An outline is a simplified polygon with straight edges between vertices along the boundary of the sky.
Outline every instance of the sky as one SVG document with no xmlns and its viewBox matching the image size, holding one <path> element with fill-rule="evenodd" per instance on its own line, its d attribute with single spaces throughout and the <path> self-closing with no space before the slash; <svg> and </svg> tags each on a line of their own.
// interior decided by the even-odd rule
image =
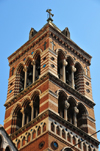
<svg viewBox="0 0 100 151">
<path fill-rule="evenodd" d="M 5 109 L 4 104 L 6 100 L 9 74 L 9 70 L 8 57 L 9 56 L 20 47 L 28 40 L 31 27 L 38 31 L 47 23 L 47 16 L 46 9 L 52 9 L 52 13 L 54 14 L 53 21 L 54 19 L 53 23 L 61 30 L 65 29 L 65 27 L 68 27 L 70 32 L 71 38 L 72 40 L 93 57 L 91 63 L 90 70 L 91 68 L 91 76 L 93 96 L 93 99 L 96 104 L 94 108 L 95 114 L 96 123 L 96 127 L 97 131 L 100 130 L 100 101 L 99 97 L 100 83 L 100 46 L 99 48 L 100 42 L 100 0 L 61 0 L 63 1 L 57 0 L 22 0 L 0 0 L 0 124 L 4 125 L 3 124 L 5 113 Z M 97 134 L 98 138 L 100 142 L 100 133 Z"/>
</svg>

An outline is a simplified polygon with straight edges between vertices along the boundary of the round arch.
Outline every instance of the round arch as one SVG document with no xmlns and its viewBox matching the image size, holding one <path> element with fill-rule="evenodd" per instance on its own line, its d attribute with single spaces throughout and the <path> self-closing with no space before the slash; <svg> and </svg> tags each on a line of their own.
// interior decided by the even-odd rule
<svg viewBox="0 0 100 151">
<path fill-rule="evenodd" d="M 85 109 L 84 110 L 86 114 L 86 115 L 90 115 L 89 114 L 85 106 L 82 102 L 78 102 L 78 104 L 77 108 L 79 108 L 79 106 L 83 106 L 81 107 Z"/>
<path fill-rule="evenodd" d="M 16 104 L 13 108 L 11 114 L 12 116 L 17 113 L 18 110 L 22 108 L 21 103 L 20 102 Z"/>
<path fill-rule="evenodd" d="M 37 89 L 33 91 L 30 98 L 31 98 L 32 101 L 36 95 L 39 95 L 40 97 L 41 91 L 42 90 Z"/>
<path fill-rule="evenodd" d="M 20 71 L 23 67 L 24 69 L 25 64 L 23 60 L 21 63 L 20 61 L 20 65 L 19 63 L 15 70 L 14 74 L 17 74 L 17 71 L 21 72 Z"/>
<path fill-rule="evenodd" d="M 26 58 L 25 63 L 25 65 L 28 66 L 30 62 L 34 61 L 33 60 L 33 56 L 31 55 L 30 55 Z"/>
<path fill-rule="evenodd" d="M 39 54 L 41 57 L 42 49 L 36 49 L 34 53 L 33 54 L 33 58 L 36 60 Z"/>
<path fill-rule="evenodd" d="M 71 64 L 69 65 L 74 65 L 74 61 L 75 62 L 73 58 L 71 57 L 73 56 L 67 55 L 66 57 L 66 61 L 69 61 L 67 62 Z"/>
<path fill-rule="evenodd" d="M 61 49 L 56 49 L 56 53 L 58 57 L 59 53 L 61 53 L 62 54 L 64 59 L 66 58 L 66 56 L 65 52 Z"/>
<path fill-rule="evenodd" d="M 83 68 L 81 64 L 77 61 L 75 63 L 76 73 L 78 68 L 78 72 L 80 69 L 80 72 L 85 73 Z"/>
<path fill-rule="evenodd" d="M 31 100 L 29 96 L 26 96 L 23 100 L 21 104 L 22 104 L 22 107 L 28 106 L 26 105 L 31 102 Z"/>
<path fill-rule="evenodd" d="M 69 104 L 71 101 L 69 100 L 72 100 L 73 101 L 75 106 L 79 105 L 78 104 L 74 97 L 70 96 L 69 95 L 68 100 Z"/>
<path fill-rule="evenodd" d="M 66 97 L 66 101 L 68 97 L 65 91 L 60 89 L 56 91 L 56 93 L 59 99 L 59 94 L 61 93 Z"/>
</svg>

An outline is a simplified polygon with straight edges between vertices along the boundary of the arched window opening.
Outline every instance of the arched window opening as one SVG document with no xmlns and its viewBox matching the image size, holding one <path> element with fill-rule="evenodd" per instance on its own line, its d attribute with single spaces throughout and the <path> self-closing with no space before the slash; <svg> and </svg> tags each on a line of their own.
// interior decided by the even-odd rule
<svg viewBox="0 0 100 151">
<path fill-rule="evenodd" d="M 41 133 L 41 128 L 40 125 L 37 131 L 38 137 Z"/>
<path fill-rule="evenodd" d="M 39 54 L 36 60 L 36 67 L 35 76 L 35 80 L 39 79 L 40 71 L 40 56 Z"/>
<path fill-rule="evenodd" d="M 12 125 L 16 125 L 16 129 L 12 127 L 12 133 L 22 127 L 22 119 L 21 106 L 18 104 L 15 109 L 13 115 L 12 121 Z"/>
<path fill-rule="evenodd" d="M 25 124 L 28 124 L 31 120 L 31 106 L 29 104 L 31 103 L 26 100 L 25 103 L 26 101 L 25 108 Z"/>
<path fill-rule="evenodd" d="M 57 62 L 58 66 L 58 75 L 59 79 L 62 79 L 63 81 L 63 61 L 65 57 L 61 49 L 60 51 L 59 49 Z"/>
<path fill-rule="evenodd" d="M 67 61 L 68 64 L 67 65 L 65 69 L 65 73 L 66 71 L 65 75 L 66 73 L 66 83 L 71 86 L 72 86 L 72 68 L 73 62 L 71 57 L 68 57 L 66 61 Z"/>
<path fill-rule="evenodd" d="M 88 147 L 88 151 L 91 151 L 91 147 L 89 145 Z"/>
<path fill-rule="evenodd" d="M 2 137 L 0 135 L 0 147 L 1 149 L 2 141 Z"/>
<path fill-rule="evenodd" d="M 73 137 L 73 144 L 75 145 L 76 144 L 76 140 L 74 136 Z"/>
<path fill-rule="evenodd" d="M 22 146 L 26 145 L 25 144 L 25 136 L 22 141 Z"/>
<path fill-rule="evenodd" d="M 8 145 L 5 150 L 6 151 L 10 151 L 10 149 Z"/>
<path fill-rule="evenodd" d="M 87 111 L 85 107 L 82 103 L 79 103 L 77 108 L 79 109 L 79 113 L 77 115 L 77 126 L 81 128 L 83 131 L 84 129 L 85 128 L 81 126 L 85 124 L 86 126 L 87 124 Z"/>
<path fill-rule="evenodd" d="M 62 92 L 59 93 L 58 104 L 58 112 L 61 117 L 64 118 L 64 114 L 65 104 L 65 100 L 67 99 L 65 94 Z"/>
<path fill-rule="evenodd" d="M 17 147 L 19 150 L 20 146 L 20 141 L 18 141 Z"/>
<path fill-rule="evenodd" d="M 75 64 L 76 72 L 74 72 L 74 88 L 78 91 L 79 91 L 81 87 L 81 90 L 83 86 L 82 82 L 83 84 L 83 70 L 80 64 L 78 63 Z"/>
<path fill-rule="evenodd" d="M 31 85 L 33 82 L 33 64 L 32 66 L 30 61 L 27 72 L 27 86 Z"/>
<path fill-rule="evenodd" d="M 30 142 L 31 138 L 31 136 L 29 132 L 27 139 L 27 142 Z"/>
<path fill-rule="evenodd" d="M 43 132 L 47 131 L 46 130 L 46 123 L 44 123 L 43 128 Z"/>
<path fill-rule="evenodd" d="M 34 129 L 33 134 L 33 140 L 36 136 L 36 131 Z"/>
<path fill-rule="evenodd" d="M 70 143 L 71 142 L 71 138 L 69 133 L 68 132 L 67 139 Z"/>
<path fill-rule="evenodd" d="M 68 116 L 68 120 L 70 123 L 74 124 L 74 108 L 76 105 L 76 103 L 74 99 L 73 98 L 69 98 L 68 102 L 69 102 L 70 105 L 67 111 Z"/>
<path fill-rule="evenodd" d="M 24 84 L 25 76 L 25 72 L 22 70 L 24 70 L 24 66 L 21 64 L 20 64 L 17 70 L 17 75 L 19 79 L 19 92 L 23 91 L 24 89 Z"/>
<path fill-rule="evenodd" d="M 35 102 L 33 102 L 34 108 L 34 118 L 38 116 L 39 112 L 39 106 L 40 102 L 39 95 L 36 95 L 33 101 Z"/>
<path fill-rule="evenodd" d="M 86 145 L 87 144 L 83 143 L 83 151 L 86 151 Z"/>
<path fill-rule="evenodd" d="M 54 125 L 55 124 L 51 123 L 51 131 L 55 132 L 54 131 Z"/>
<path fill-rule="evenodd" d="M 60 129 L 58 125 L 56 128 L 56 134 L 60 135 Z"/>
<path fill-rule="evenodd" d="M 81 141 L 82 140 L 78 139 L 78 147 L 81 148 Z"/>
<path fill-rule="evenodd" d="M 17 115 L 16 128 L 16 130 L 22 127 L 22 116 L 21 109 L 19 109 Z"/>
<path fill-rule="evenodd" d="M 65 140 L 65 132 L 66 131 L 62 130 L 62 136 Z"/>
</svg>

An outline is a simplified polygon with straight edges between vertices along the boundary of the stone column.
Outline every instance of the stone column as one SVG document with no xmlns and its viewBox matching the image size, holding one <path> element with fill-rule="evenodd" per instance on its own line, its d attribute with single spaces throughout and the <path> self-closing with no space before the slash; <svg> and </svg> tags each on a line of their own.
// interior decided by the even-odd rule
<svg viewBox="0 0 100 151">
<path fill-rule="evenodd" d="M 30 104 L 29 104 L 31 107 L 31 122 L 33 120 L 34 116 L 34 109 L 33 102 L 32 100 Z"/>
<path fill-rule="evenodd" d="M 81 150 L 83 151 L 83 142 L 81 142 Z"/>
<path fill-rule="evenodd" d="M 74 88 L 74 83 L 75 85 L 74 78 L 74 72 L 76 72 L 76 67 L 75 69 L 74 65 L 72 65 L 72 71 L 71 76 L 72 88 Z"/>
<path fill-rule="evenodd" d="M 35 74 L 36 62 L 34 59 L 32 63 L 31 61 L 31 65 L 33 65 L 33 84 L 35 81 Z"/>
<path fill-rule="evenodd" d="M 66 99 L 65 104 L 64 114 L 64 118 L 67 122 L 67 109 L 68 109 L 70 105 L 67 101 Z"/>
<path fill-rule="evenodd" d="M 76 108 L 78 107 L 74 107 L 74 125 L 77 126 L 77 115 L 79 112 L 80 111 Z"/>
<path fill-rule="evenodd" d="M 27 84 L 27 66 L 24 66 L 26 67 L 22 70 L 25 72 L 24 85 L 24 90 L 26 88 Z"/>
<path fill-rule="evenodd" d="M 64 58 L 63 63 L 63 82 L 67 83 L 66 82 L 66 74 L 65 67 L 66 67 L 68 63 Z"/>
<path fill-rule="evenodd" d="M 59 126 L 60 130 L 60 135 L 62 138 L 62 128 L 60 127 Z"/>
<path fill-rule="evenodd" d="M 22 114 L 22 128 L 24 126 L 25 122 L 25 110 L 23 106 L 21 110 Z"/>
<path fill-rule="evenodd" d="M 86 144 L 86 151 L 88 151 L 88 144 Z"/>
</svg>

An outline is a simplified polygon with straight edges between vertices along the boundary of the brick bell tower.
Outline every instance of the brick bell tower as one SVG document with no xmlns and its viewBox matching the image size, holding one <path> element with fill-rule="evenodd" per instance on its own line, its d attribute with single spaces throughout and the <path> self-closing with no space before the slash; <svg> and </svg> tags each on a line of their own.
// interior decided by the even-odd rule
<svg viewBox="0 0 100 151">
<path fill-rule="evenodd" d="M 70 33 L 68 28 L 66 28 L 62 31 L 54 24 L 53 24 L 51 16 L 53 16 L 50 9 L 46 11 L 50 14 L 46 24 L 38 33 L 35 29 L 31 28 L 29 35 L 29 39 L 27 42 L 11 55 L 8 57 L 10 69 L 10 73 L 9 77 L 7 99 L 5 103 L 6 110 L 5 114 L 4 127 L 7 132 L 12 140 L 15 144 L 19 151 L 65 151 L 69 150 L 70 151 L 98 151 L 99 142 L 98 142 L 96 134 L 92 136 L 91 135 L 96 132 L 95 124 L 94 109 L 95 104 L 92 97 L 92 93 L 90 73 L 91 56 L 83 50 L 75 43 L 70 39 Z M 74 147 L 72 147 L 76 144 L 79 144 Z"/>
</svg>

